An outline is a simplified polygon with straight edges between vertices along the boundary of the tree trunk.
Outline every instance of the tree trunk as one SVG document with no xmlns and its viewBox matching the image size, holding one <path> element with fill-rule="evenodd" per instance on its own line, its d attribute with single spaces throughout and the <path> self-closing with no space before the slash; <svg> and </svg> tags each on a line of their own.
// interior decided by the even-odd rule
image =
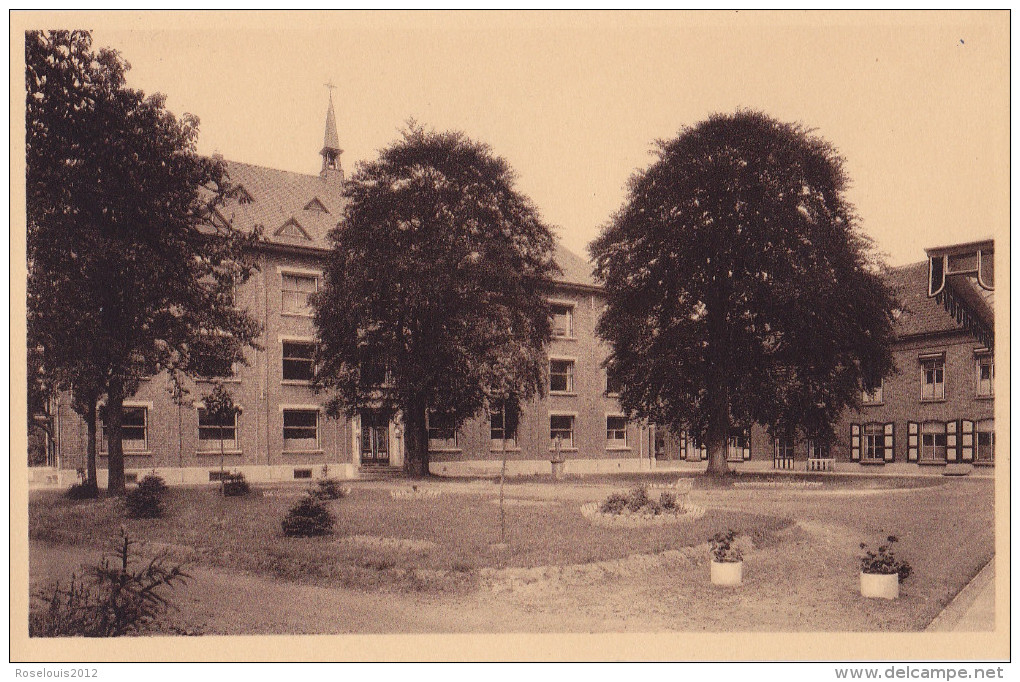
<svg viewBox="0 0 1020 682">
<path fill-rule="evenodd" d="M 404 469 L 406 474 L 412 477 L 427 477 L 429 473 L 428 435 L 426 424 L 426 408 L 424 402 L 417 401 L 402 412 L 405 422 L 405 454 Z"/>
<path fill-rule="evenodd" d="M 108 460 L 108 493 L 117 497 L 125 494 L 124 462 L 122 436 L 123 400 L 123 385 L 119 380 L 115 379 L 110 382 L 107 394 L 106 417 Z"/>
<path fill-rule="evenodd" d="M 94 399 L 90 399 L 86 412 L 87 432 L 87 453 L 86 476 L 86 484 L 93 489 L 98 489 L 97 464 L 97 444 L 98 418 L 97 401 Z"/>
</svg>

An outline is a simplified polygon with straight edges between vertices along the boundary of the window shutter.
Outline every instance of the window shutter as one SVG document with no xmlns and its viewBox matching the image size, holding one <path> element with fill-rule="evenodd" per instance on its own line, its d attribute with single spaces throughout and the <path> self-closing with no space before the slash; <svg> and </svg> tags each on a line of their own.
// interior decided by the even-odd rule
<svg viewBox="0 0 1020 682">
<path fill-rule="evenodd" d="M 916 462 L 918 460 L 919 442 L 919 424 L 916 422 L 908 422 L 908 442 L 907 455 L 908 461 L 912 461 Z"/>
<path fill-rule="evenodd" d="M 974 422 L 969 420 L 961 420 L 961 436 L 960 434 L 961 445 L 960 452 L 962 461 L 967 462 L 972 462 L 974 454 Z"/>
<path fill-rule="evenodd" d="M 861 458 L 861 426 L 858 424 L 851 424 L 851 459 L 858 462 Z"/>
<path fill-rule="evenodd" d="M 686 460 L 688 459 L 687 440 L 687 435 L 686 431 L 681 431 L 679 435 L 680 447 L 680 451 L 682 459 Z"/>
<path fill-rule="evenodd" d="M 894 423 L 886 423 L 884 426 L 884 461 L 889 462 L 894 461 Z"/>
<path fill-rule="evenodd" d="M 956 421 L 946 422 L 946 458 L 948 462 L 956 462 L 958 458 L 958 449 L 957 436 L 958 430 Z"/>
</svg>

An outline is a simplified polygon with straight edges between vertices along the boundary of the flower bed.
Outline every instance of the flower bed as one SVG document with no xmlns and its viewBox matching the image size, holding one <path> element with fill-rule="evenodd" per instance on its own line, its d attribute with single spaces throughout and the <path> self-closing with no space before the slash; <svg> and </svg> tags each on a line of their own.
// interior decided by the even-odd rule
<svg viewBox="0 0 1020 682">
<path fill-rule="evenodd" d="M 690 504 L 686 504 L 672 511 L 661 511 L 657 514 L 652 512 L 635 512 L 625 509 L 618 513 L 602 512 L 598 503 L 590 503 L 582 506 L 581 511 L 583 516 L 596 525 L 607 527 L 636 527 L 662 525 L 674 523 L 689 523 L 700 519 L 706 512 L 706 508 Z"/>
</svg>

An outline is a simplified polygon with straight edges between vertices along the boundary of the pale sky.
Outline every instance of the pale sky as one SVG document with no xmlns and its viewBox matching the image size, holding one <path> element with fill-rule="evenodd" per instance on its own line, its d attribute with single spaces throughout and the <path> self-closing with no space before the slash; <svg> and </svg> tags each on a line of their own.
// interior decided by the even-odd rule
<svg viewBox="0 0 1020 682">
<path fill-rule="evenodd" d="M 923 248 L 991 236 L 1007 238 L 1009 222 L 1009 13 L 941 14 L 702 13 L 698 14 L 560 14 L 312 14 L 88 15 L 96 45 L 117 48 L 132 65 L 128 83 L 147 92 L 164 92 L 174 113 L 191 112 L 201 118 L 200 152 L 220 152 L 229 159 L 307 173 L 318 173 L 328 92 L 323 84 L 332 80 L 344 169 L 350 174 L 358 161 L 370 159 L 395 139 L 409 117 L 438 130 L 457 129 L 489 145 L 517 171 L 519 189 L 530 196 L 570 249 L 587 256 L 586 246 L 625 199 L 625 184 L 632 171 L 649 166 L 653 140 L 672 137 L 714 113 L 750 108 L 815 129 L 843 154 L 853 185 L 849 195 L 866 230 L 893 265 L 924 259 Z"/>
</svg>

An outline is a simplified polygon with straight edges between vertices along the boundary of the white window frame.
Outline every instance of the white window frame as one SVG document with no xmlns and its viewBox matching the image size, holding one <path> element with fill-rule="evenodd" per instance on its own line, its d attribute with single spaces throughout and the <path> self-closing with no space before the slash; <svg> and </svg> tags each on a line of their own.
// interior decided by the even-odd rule
<svg viewBox="0 0 1020 682">
<path fill-rule="evenodd" d="M 625 415 L 621 414 L 606 414 L 606 439 L 607 449 L 614 450 L 623 450 L 630 449 L 629 438 L 629 423 Z M 610 421 L 615 419 L 623 420 L 623 428 L 612 429 L 610 425 Z M 621 434 L 623 438 L 615 437 Z"/>
<path fill-rule="evenodd" d="M 549 362 L 549 390 L 551 395 L 576 395 L 576 361 L 574 358 L 562 357 L 550 357 Z M 553 363 L 569 363 L 569 368 L 566 375 L 567 381 L 567 385 L 565 390 L 553 389 Z M 563 373 L 556 373 L 558 377 Z"/>
<path fill-rule="evenodd" d="M 940 354 L 936 356 L 923 356 L 920 358 L 921 380 L 921 401 L 938 401 L 945 400 L 945 391 L 946 367 L 945 356 Z M 933 382 L 927 383 L 928 367 L 931 366 Z M 926 395 L 929 385 L 931 388 L 931 395 Z M 941 381 L 936 380 L 939 374 L 941 374 Z"/>
<path fill-rule="evenodd" d="M 563 429 L 553 429 L 553 418 L 570 418 L 569 441 L 564 439 L 561 446 L 563 451 L 569 451 L 576 450 L 575 443 L 576 423 L 577 417 L 576 413 L 552 412 L 549 416 L 549 429 L 550 435 L 549 440 L 550 444 L 549 446 L 550 450 L 555 450 L 555 440 L 554 431 L 566 431 Z"/>
<path fill-rule="evenodd" d="M 861 462 L 885 462 L 885 424 L 876 422 L 862 423 L 861 434 Z"/>
<path fill-rule="evenodd" d="M 280 405 L 283 446 L 283 452 L 313 452 L 321 450 L 321 430 L 320 426 L 321 420 L 320 409 L 318 406 L 296 405 Z M 306 438 L 302 439 L 287 438 L 287 429 L 309 428 L 300 426 L 286 426 L 286 417 L 288 412 L 311 412 L 315 414 L 315 440 L 314 447 L 309 447 L 305 446 L 299 447 L 292 445 L 288 448 L 288 440 L 302 440 L 304 441 L 311 440 Z"/>
<path fill-rule="evenodd" d="M 123 438 L 123 431 L 124 425 L 122 422 L 122 449 L 125 454 L 149 454 L 148 438 L 149 422 L 148 417 L 148 413 L 152 410 L 153 406 L 151 402 L 125 401 L 122 405 L 123 410 L 141 409 L 143 412 L 143 438 L 141 448 L 136 447 L 137 439 L 128 440 Z M 100 453 L 108 453 L 108 442 L 106 434 L 106 427 L 105 420 L 99 419 Z"/>
<path fill-rule="evenodd" d="M 919 462 L 946 462 L 948 447 L 948 430 L 945 422 L 930 420 L 920 423 Z M 941 427 L 939 431 L 925 430 L 932 426 Z M 942 436 L 942 445 L 937 444 L 937 436 Z M 941 450 L 941 457 L 937 456 Z"/>
<path fill-rule="evenodd" d="M 319 282 L 322 276 L 321 271 L 304 269 L 286 268 L 277 267 L 277 269 L 281 277 L 280 282 L 281 303 L 280 314 L 284 316 L 297 317 L 313 317 L 314 315 L 310 303 L 307 307 L 307 312 L 299 311 L 292 311 L 287 309 L 287 294 L 310 294 L 317 293 L 319 289 Z M 296 278 L 309 279 L 314 281 L 314 289 L 310 292 L 305 292 L 298 289 L 287 289 L 287 277 Z"/>
<path fill-rule="evenodd" d="M 315 343 L 314 340 L 306 338 L 290 337 L 280 337 L 281 361 L 281 381 L 285 384 L 293 384 L 308 385 L 312 383 L 312 379 L 298 379 L 286 377 L 286 363 L 288 359 L 286 348 L 287 344 L 297 345 L 310 346 L 314 357 Z M 314 358 L 306 359 L 310 364 L 311 373 L 313 377 L 315 370 Z M 306 358 L 300 358 L 290 357 L 292 361 L 300 360 L 305 362 Z"/>
<path fill-rule="evenodd" d="M 203 454 L 216 454 L 221 452 L 220 445 L 220 438 L 214 438 L 202 439 L 202 433 L 203 429 L 215 430 L 218 432 L 219 426 L 202 426 L 202 413 L 206 412 L 205 403 L 197 403 L 196 408 L 198 443 L 197 451 Z M 234 417 L 234 425 L 230 427 L 234 435 L 232 439 L 223 438 L 223 452 L 230 453 L 240 452 L 237 435 L 239 428 L 239 417 L 235 412 Z"/>
<path fill-rule="evenodd" d="M 978 397 L 994 397 L 994 358 L 990 352 L 980 352 L 975 354 L 975 395 Z M 983 380 L 981 376 L 982 366 L 986 364 L 989 368 L 989 380 Z"/>
<path fill-rule="evenodd" d="M 796 443 L 795 439 L 787 437 L 777 437 L 774 439 L 776 458 L 781 459 L 795 459 L 795 454 Z"/>
<path fill-rule="evenodd" d="M 505 440 L 507 450 L 517 450 L 517 438 L 518 434 L 514 433 L 511 437 L 506 438 L 504 411 L 501 408 L 490 413 L 489 417 L 490 445 L 491 449 L 502 449 Z M 497 430 L 501 436 L 499 438 L 495 437 Z M 499 425 L 497 428 L 497 416 Z"/>
<path fill-rule="evenodd" d="M 549 300 L 550 309 L 558 308 L 566 310 L 567 321 L 567 333 L 563 334 L 557 333 L 555 322 L 556 313 L 552 311 L 551 316 L 553 322 L 552 327 L 552 338 L 557 339 L 572 339 L 576 338 L 574 328 L 574 315 L 576 304 L 570 301 L 556 300 Z"/>
</svg>

